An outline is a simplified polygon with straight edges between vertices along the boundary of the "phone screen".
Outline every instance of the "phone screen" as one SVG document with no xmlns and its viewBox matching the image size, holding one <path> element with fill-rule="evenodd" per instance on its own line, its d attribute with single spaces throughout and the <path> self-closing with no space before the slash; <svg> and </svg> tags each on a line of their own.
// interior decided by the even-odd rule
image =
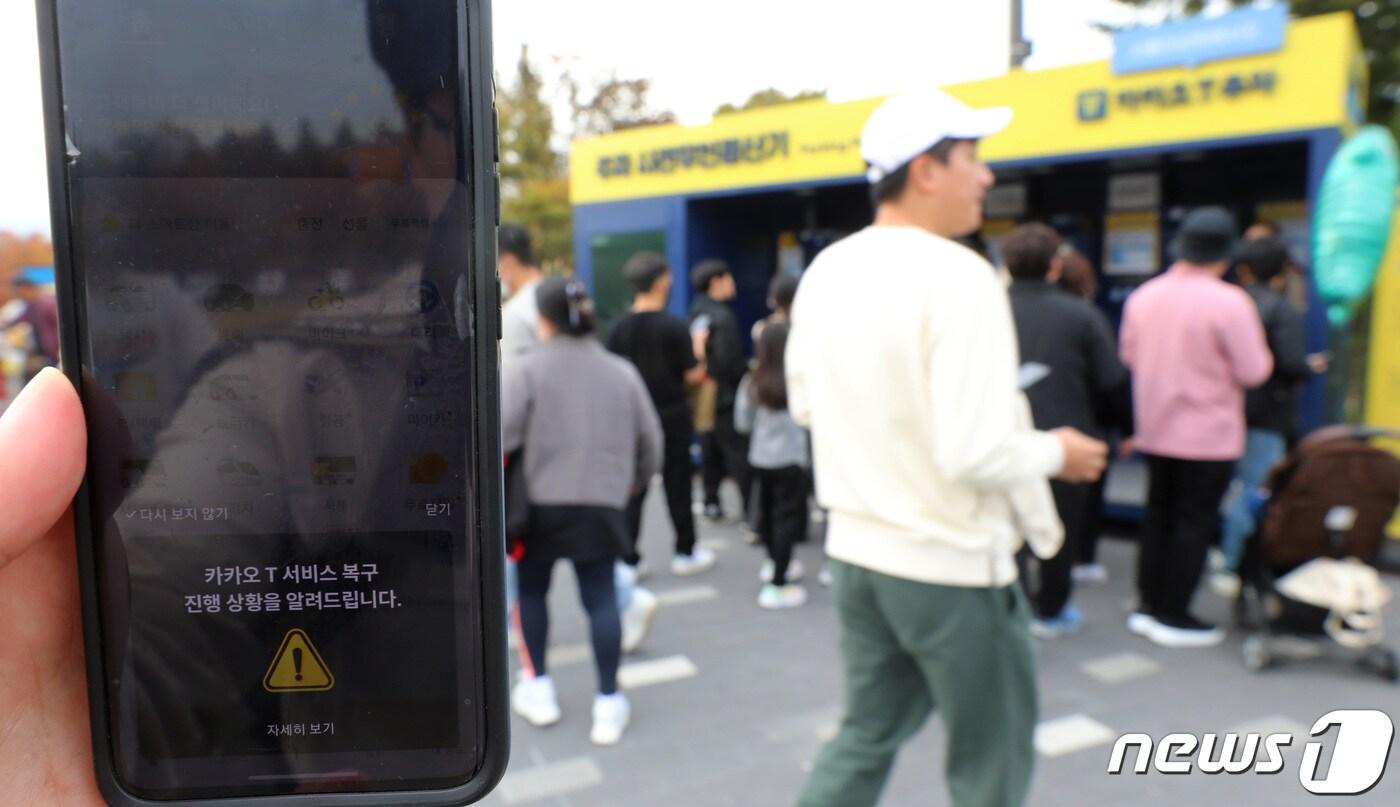
<svg viewBox="0 0 1400 807">
<path fill-rule="evenodd" d="M 472 163 L 464 105 L 466 20 L 457 0 L 57 0 L 56 16 L 78 338 L 93 445 L 89 479 L 113 769 L 121 786 L 141 798 L 173 798 L 450 787 L 469 780 L 481 759 L 483 650 L 477 506 Z"/>
</svg>

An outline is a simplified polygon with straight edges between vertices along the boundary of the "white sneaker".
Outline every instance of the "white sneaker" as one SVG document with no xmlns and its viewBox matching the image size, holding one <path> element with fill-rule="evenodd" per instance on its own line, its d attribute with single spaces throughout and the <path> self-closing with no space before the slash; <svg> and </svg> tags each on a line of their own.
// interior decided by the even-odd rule
<svg viewBox="0 0 1400 807">
<path fill-rule="evenodd" d="M 805 574 L 805 569 L 800 560 L 794 558 L 789 563 L 787 574 L 787 582 L 792 583 L 800 582 Z M 775 564 L 771 559 L 765 561 L 760 570 L 760 583 L 771 583 L 775 572 Z"/>
<path fill-rule="evenodd" d="M 618 587 L 636 587 L 640 577 L 638 568 L 621 561 L 617 561 L 615 565 L 615 579 Z"/>
<path fill-rule="evenodd" d="M 1108 582 L 1108 571 L 1101 563 L 1075 565 L 1072 569 L 1072 580 L 1077 585 L 1101 585 Z"/>
<path fill-rule="evenodd" d="M 746 544 L 753 545 L 757 545 L 761 540 L 761 535 L 751 525 L 745 524 L 741 527 L 742 537 Z"/>
<path fill-rule="evenodd" d="M 1189 617 L 1177 624 L 1168 625 L 1158 620 L 1146 637 L 1159 646 L 1173 648 L 1199 648 L 1210 647 L 1220 644 L 1225 638 L 1225 631 Z"/>
<path fill-rule="evenodd" d="M 593 724 L 589 739 L 595 744 L 607 746 L 617 744 L 630 721 L 630 705 L 625 695 L 619 692 L 612 695 L 599 695 L 595 697 L 593 709 Z"/>
<path fill-rule="evenodd" d="M 1209 580 L 1212 590 L 1221 597 L 1228 600 L 1233 600 L 1239 595 L 1242 585 L 1240 577 L 1236 574 L 1228 571 L 1220 571 L 1211 574 Z"/>
<path fill-rule="evenodd" d="M 690 576 L 704 572 L 712 568 L 716 562 L 716 557 L 713 552 L 697 545 L 689 555 L 678 554 L 673 557 L 671 564 L 671 573 L 676 576 Z"/>
<path fill-rule="evenodd" d="M 625 581 L 628 586 L 636 586 L 648 576 L 648 569 L 645 559 L 642 559 L 634 566 L 622 561 L 617 561 L 615 573 L 620 584 Z"/>
<path fill-rule="evenodd" d="M 825 587 L 830 587 L 832 584 L 832 575 L 829 563 L 823 563 L 818 573 L 818 582 Z"/>
<path fill-rule="evenodd" d="M 646 588 L 634 588 L 630 605 L 621 614 L 622 637 L 621 646 L 623 653 L 632 653 L 638 648 L 647 635 L 658 607 L 658 598 Z"/>
<path fill-rule="evenodd" d="M 1151 615 L 1141 611 L 1135 611 L 1127 617 L 1127 628 L 1134 634 L 1146 637 L 1150 635 L 1154 627 L 1158 624 L 1155 618 Z"/>
<path fill-rule="evenodd" d="M 512 710 L 533 726 L 540 727 L 552 725 L 560 720 L 561 714 L 554 685 L 548 676 L 539 676 L 531 679 L 523 679 L 516 684 L 512 692 L 511 701 Z"/>
<path fill-rule="evenodd" d="M 758 605 L 762 608 L 772 610 L 794 608 L 802 606 L 807 601 L 807 593 L 803 587 L 791 583 L 780 587 L 770 584 L 765 585 L 760 592 L 758 599 Z"/>
<path fill-rule="evenodd" d="M 1212 572 L 1225 571 L 1228 566 L 1226 557 L 1220 549 L 1212 546 L 1208 551 L 1207 560 L 1207 568 Z"/>
</svg>

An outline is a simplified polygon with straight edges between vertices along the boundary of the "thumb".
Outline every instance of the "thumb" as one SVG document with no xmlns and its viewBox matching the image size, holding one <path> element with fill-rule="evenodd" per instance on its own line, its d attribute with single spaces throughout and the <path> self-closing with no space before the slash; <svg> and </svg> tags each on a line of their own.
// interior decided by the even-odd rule
<svg viewBox="0 0 1400 807">
<path fill-rule="evenodd" d="M 58 370 L 46 367 L 26 386 L 0 417 L 0 569 L 26 551 L 53 526 L 68 508 L 82 479 L 86 461 L 86 426 L 81 402 L 68 379 Z"/>
</svg>

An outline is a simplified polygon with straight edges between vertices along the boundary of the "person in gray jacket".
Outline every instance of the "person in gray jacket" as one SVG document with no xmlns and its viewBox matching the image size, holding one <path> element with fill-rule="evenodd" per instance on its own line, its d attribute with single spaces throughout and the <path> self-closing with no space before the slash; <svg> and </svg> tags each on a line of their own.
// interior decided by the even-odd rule
<svg viewBox="0 0 1400 807">
<path fill-rule="evenodd" d="M 793 547 L 805 537 L 808 527 L 808 469 L 810 461 L 807 433 L 788 412 L 784 362 L 789 326 L 785 320 L 776 320 L 764 327 L 756 347 L 756 367 L 742 378 L 735 399 L 734 423 L 738 432 L 751 435 L 747 460 L 754 470 L 757 482 L 757 531 L 770 556 L 759 576 L 765 584 L 757 600 L 761 608 L 774 609 L 798 607 L 806 601 L 806 591 L 796 584 L 803 571 L 793 556 Z"/>
<path fill-rule="evenodd" d="M 593 707 L 592 741 L 606 746 L 618 742 L 630 719 L 630 706 L 616 686 L 621 647 L 621 629 L 614 586 L 614 564 L 630 547 L 624 509 L 629 499 L 661 466 L 663 443 L 659 420 L 639 372 L 628 361 L 607 352 L 592 336 L 597 324 L 587 289 L 577 280 L 550 277 L 537 286 L 541 344 L 506 367 L 502 382 L 502 449 L 511 455 L 523 451 L 525 485 L 530 505 L 523 555 L 518 561 L 520 621 L 534 675 L 518 683 L 512 694 L 512 708 L 534 726 L 549 725 L 561 719 L 557 698 L 545 665 L 548 628 L 547 596 L 556 560 L 571 560 L 589 621 L 598 677 L 598 694 Z"/>
</svg>

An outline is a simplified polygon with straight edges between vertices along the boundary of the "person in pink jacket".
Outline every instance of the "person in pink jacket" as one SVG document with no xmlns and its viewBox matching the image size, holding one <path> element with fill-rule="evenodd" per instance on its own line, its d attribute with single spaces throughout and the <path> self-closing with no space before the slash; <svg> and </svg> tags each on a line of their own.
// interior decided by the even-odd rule
<svg viewBox="0 0 1400 807">
<path fill-rule="evenodd" d="M 1128 618 L 1128 629 L 1166 647 L 1196 647 L 1217 644 L 1225 637 L 1221 630 L 1194 617 L 1189 608 L 1208 553 L 1220 527 L 1219 508 L 1234 466 L 1245 450 L 1245 390 L 1265 383 L 1272 370 L 1272 359 L 1257 311 L 1246 293 L 1221 279 L 1232 262 L 1239 232 L 1234 217 L 1222 208 L 1208 207 L 1188 213 L 1172 246 L 1177 263 L 1130 295 L 1125 307 L 1120 338 L 1121 357 L 1132 372 L 1136 426 L 1135 449 L 1146 456 L 1150 474 L 1147 516 L 1141 539 L 1138 568 L 1139 609 Z"/>
</svg>

